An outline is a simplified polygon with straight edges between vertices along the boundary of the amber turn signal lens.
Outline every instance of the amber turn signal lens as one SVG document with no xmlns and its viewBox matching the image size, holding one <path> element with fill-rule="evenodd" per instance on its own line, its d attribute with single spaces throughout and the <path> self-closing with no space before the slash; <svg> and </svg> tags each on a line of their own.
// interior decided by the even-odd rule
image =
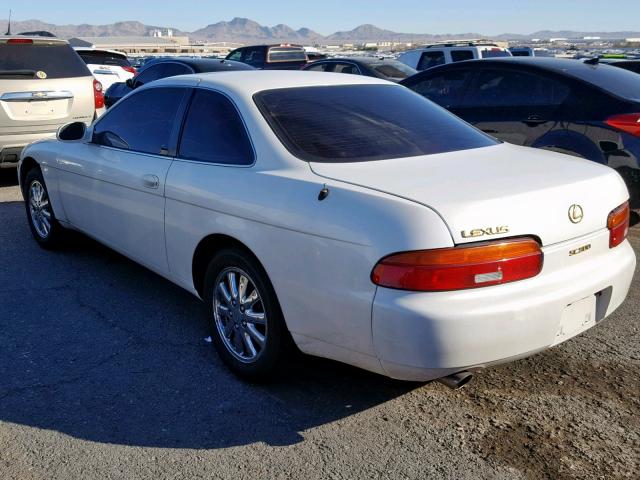
<svg viewBox="0 0 640 480">
<path fill-rule="evenodd" d="M 502 284 L 533 277 L 541 272 L 543 261 L 543 255 L 538 243 L 530 238 L 483 243 L 457 247 L 399 253 L 383 258 L 374 268 L 371 278 L 375 284 L 383 287 L 415 291 L 441 291 L 467 289 Z"/>
<path fill-rule="evenodd" d="M 610 232 L 610 243 L 609 241 L 610 248 L 614 248 L 623 242 L 627 237 L 629 229 L 630 211 L 629 203 L 626 202 L 614 210 L 608 215 L 607 226 Z"/>
</svg>

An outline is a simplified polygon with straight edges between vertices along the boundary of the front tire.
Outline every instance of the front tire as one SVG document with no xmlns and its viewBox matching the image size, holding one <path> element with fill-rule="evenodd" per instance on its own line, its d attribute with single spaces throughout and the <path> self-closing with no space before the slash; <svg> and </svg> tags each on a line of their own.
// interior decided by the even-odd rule
<svg viewBox="0 0 640 480">
<path fill-rule="evenodd" d="M 247 252 L 234 248 L 222 250 L 214 255 L 210 262 L 206 273 L 204 294 L 213 344 L 224 363 L 235 373 L 241 377 L 251 381 L 266 381 L 281 373 L 291 350 L 292 340 L 288 331 L 274 290 L 265 271 L 256 259 Z"/>
<path fill-rule="evenodd" d="M 53 249 L 59 247 L 62 242 L 64 235 L 64 228 L 60 225 L 55 216 L 50 200 L 48 192 L 42 173 L 39 168 L 32 168 L 28 173 L 25 180 L 25 204 L 28 221 L 33 237 L 42 248 L 49 249 Z"/>
</svg>

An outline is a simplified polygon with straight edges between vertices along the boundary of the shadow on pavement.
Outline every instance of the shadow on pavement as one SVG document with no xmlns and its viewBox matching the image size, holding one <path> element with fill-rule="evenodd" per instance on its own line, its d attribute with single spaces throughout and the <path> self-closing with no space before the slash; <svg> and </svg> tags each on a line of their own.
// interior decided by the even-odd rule
<svg viewBox="0 0 640 480">
<path fill-rule="evenodd" d="M 0 168 L 0 187 L 14 186 L 18 186 L 17 170 L 14 168 Z"/>
<path fill-rule="evenodd" d="M 0 254 L 1 276 L 0 307 L 0 421 L 57 431 L 80 439 L 124 445 L 169 448 L 213 449 L 262 442 L 272 445 L 289 445 L 301 441 L 304 430 L 344 418 L 402 395 L 416 388 L 416 384 L 398 382 L 329 361 L 304 357 L 292 362 L 290 378 L 272 385 L 251 385 L 238 380 L 221 364 L 212 346 L 203 340 L 208 334 L 201 302 L 179 288 L 112 251 L 80 235 L 73 235 L 69 246 L 60 252 L 46 252 L 38 248 L 30 235 L 21 203 L 0 204 L 4 246 Z"/>
</svg>

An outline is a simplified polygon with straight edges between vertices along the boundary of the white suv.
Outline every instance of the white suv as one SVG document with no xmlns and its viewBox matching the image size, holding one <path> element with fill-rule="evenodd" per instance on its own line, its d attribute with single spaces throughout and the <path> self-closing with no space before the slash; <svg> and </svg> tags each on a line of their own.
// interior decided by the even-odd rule
<svg viewBox="0 0 640 480">
<path fill-rule="evenodd" d="M 422 48 L 408 51 L 399 56 L 398 60 L 407 65 L 417 70 L 425 70 L 439 65 L 468 60 L 499 57 L 508 57 L 512 56 L 508 50 L 490 42 L 465 41 L 463 42 L 452 42 L 429 45 Z"/>
<path fill-rule="evenodd" d="M 66 41 L 53 38 L 30 36 L 2 36 L 0 40 L 0 168 L 17 166 L 21 150 L 31 142 L 45 138 L 54 138 L 59 127 L 66 124 L 79 121 L 90 125 L 97 113 L 104 109 L 104 99 L 100 82 L 94 79 L 84 62 Z"/>
<path fill-rule="evenodd" d="M 79 47 L 74 47 L 74 49 L 86 63 L 89 69 L 96 79 L 100 81 L 105 92 L 113 83 L 123 82 L 135 76 L 136 72 L 135 68 L 133 68 L 126 55 L 120 52 L 112 50 L 103 50 L 91 48 Z"/>
</svg>

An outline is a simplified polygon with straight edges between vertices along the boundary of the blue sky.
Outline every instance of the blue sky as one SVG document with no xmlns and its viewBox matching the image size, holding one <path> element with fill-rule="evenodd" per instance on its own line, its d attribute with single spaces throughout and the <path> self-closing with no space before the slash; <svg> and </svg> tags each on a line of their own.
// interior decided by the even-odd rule
<svg viewBox="0 0 640 480">
<path fill-rule="evenodd" d="M 640 0 L 452 0 L 323 0 L 319 1 L 265 0 L 206 1 L 184 0 L 161 1 L 128 0 L 82 1 L 24 0 L 20 2 L 8 0 L 0 5 L 0 18 L 7 18 L 10 5 L 16 20 L 37 19 L 58 24 L 78 23 L 104 24 L 122 20 L 138 20 L 148 24 L 174 27 L 189 31 L 223 20 L 229 20 L 236 16 L 250 18 L 264 25 L 287 24 L 294 28 L 308 27 L 323 34 L 329 34 L 339 30 L 348 30 L 364 23 L 372 23 L 382 28 L 409 33 L 455 33 L 476 32 L 485 34 L 512 33 L 526 33 L 546 29 L 555 30 L 562 29 L 595 31 L 640 30 Z"/>
</svg>

